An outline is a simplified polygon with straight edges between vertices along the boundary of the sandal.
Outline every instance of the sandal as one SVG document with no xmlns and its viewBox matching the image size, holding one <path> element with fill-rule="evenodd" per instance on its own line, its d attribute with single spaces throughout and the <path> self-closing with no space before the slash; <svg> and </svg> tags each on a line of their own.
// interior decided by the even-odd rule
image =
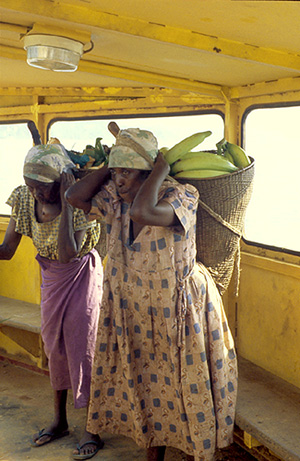
<svg viewBox="0 0 300 461">
<path fill-rule="evenodd" d="M 34 447 L 39 447 L 51 442 L 55 440 L 63 437 L 69 435 L 69 431 L 67 430 L 64 431 L 59 433 L 45 431 L 45 429 L 43 429 L 39 431 L 39 432 L 36 439 L 34 439 L 31 441 L 31 445 Z M 46 436 L 50 437 L 49 439 L 44 442 L 40 443 L 36 443 L 43 437 Z"/>
<path fill-rule="evenodd" d="M 78 454 L 73 454 L 73 459 L 78 460 L 84 460 L 92 458 L 99 450 L 103 448 L 104 444 L 105 443 L 101 440 L 97 442 L 92 440 L 86 442 L 81 445 L 79 445 L 78 443 L 76 447 L 79 452 Z M 84 454 L 80 454 L 80 450 L 85 446 L 90 444 L 92 444 L 96 446 L 95 451 L 94 451 L 91 453 Z"/>
</svg>

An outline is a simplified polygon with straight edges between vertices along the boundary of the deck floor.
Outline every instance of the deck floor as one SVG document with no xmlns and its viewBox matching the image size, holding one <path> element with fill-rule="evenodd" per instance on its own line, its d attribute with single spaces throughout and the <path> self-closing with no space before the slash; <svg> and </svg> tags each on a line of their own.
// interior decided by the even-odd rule
<svg viewBox="0 0 300 461">
<path fill-rule="evenodd" d="M 80 438 L 84 428 L 86 409 L 75 410 L 70 397 L 68 404 L 69 436 L 55 441 L 42 447 L 31 447 L 30 441 L 33 434 L 51 422 L 53 414 L 52 403 L 52 392 L 48 377 L 14 365 L 6 361 L 0 361 L 0 461 L 21 461 L 32 460 L 55 461 L 72 460 L 72 452 Z M 102 437 L 105 443 L 104 448 L 92 459 L 96 461 L 146 461 L 145 450 L 138 448 L 133 441 L 127 438 L 103 433 Z M 254 461 L 252 457 L 235 444 L 215 457 L 217 461 Z M 183 461 L 187 458 L 183 453 L 169 448 L 164 461 Z"/>
</svg>

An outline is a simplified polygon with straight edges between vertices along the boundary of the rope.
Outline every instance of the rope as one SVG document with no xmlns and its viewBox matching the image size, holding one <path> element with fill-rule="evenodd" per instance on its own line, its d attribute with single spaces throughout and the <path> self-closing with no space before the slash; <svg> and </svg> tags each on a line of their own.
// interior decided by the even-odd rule
<svg viewBox="0 0 300 461">
<path fill-rule="evenodd" d="M 119 139 L 121 140 L 120 144 L 129 147 L 145 159 L 149 164 L 152 168 L 154 165 L 154 163 L 151 157 L 149 156 L 144 148 L 134 140 L 127 137 L 126 136 L 118 135 L 118 141 Z"/>
<path fill-rule="evenodd" d="M 240 247 L 240 242 L 238 245 L 236 259 L 235 257 L 233 273 L 234 277 L 234 294 L 237 298 L 239 292 L 240 274 L 240 262 L 241 258 Z"/>
<path fill-rule="evenodd" d="M 129 147 L 132 149 L 147 161 L 152 168 L 153 168 L 154 164 L 154 162 L 143 147 L 144 146 L 142 146 L 132 139 L 127 137 L 127 136 L 118 135 L 118 139 L 122 139 L 121 143 L 125 146 Z M 177 180 L 171 176 L 167 175 L 166 179 L 167 179 L 173 182 L 177 182 Z"/>
<path fill-rule="evenodd" d="M 228 228 L 228 229 L 239 237 L 241 238 L 242 237 L 242 233 L 237 229 L 227 222 L 218 214 L 211 209 L 206 203 L 199 199 L 198 201 L 202 208 L 206 211 L 215 219 L 225 227 Z"/>
</svg>

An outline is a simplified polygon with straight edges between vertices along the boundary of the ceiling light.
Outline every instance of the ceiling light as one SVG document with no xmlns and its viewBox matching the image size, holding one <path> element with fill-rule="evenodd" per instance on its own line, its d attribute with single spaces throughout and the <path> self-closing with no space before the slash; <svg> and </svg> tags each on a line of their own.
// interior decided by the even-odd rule
<svg viewBox="0 0 300 461">
<path fill-rule="evenodd" d="M 32 66 L 42 69 L 60 72 L 72 72 L 76 71 L 81 57 L 84 52 L 83 50 L 84 44 L 79 41 L 61 36 L 41 34 L 29 34 L 24 37 L 24 47 L 27 52 L 27 63 Z"/>
</svg>

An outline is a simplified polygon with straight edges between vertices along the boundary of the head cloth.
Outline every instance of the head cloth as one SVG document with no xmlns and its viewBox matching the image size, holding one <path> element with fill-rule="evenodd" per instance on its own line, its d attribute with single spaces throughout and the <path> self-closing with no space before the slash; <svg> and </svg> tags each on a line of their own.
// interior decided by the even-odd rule
<svg viewBox="0 0 300 461">
<path fill-rule="evenodd" d="M 64 147 L 60 144 L 51 144 L 49 145 L 36 145 L 30 149 L 25 158 L 23 170 L 23 175 L 28 178 L 46 183 L 50 183 L 60 180 L 60 176 L 65 168 L 76 168 L 74 163 L 70 159 Z"/>
<path fill-rule="evenodd" d="M 151 170 L 158 153 L 158 143 L 156 138 L 150 131 L 142 130 L 135 128 L 128 128 L 119 132 L 116 138 L 116 143 L 112 147 L 109 156 L 108 168 L 123 168 L 145 170 Z"/>
</svg>

